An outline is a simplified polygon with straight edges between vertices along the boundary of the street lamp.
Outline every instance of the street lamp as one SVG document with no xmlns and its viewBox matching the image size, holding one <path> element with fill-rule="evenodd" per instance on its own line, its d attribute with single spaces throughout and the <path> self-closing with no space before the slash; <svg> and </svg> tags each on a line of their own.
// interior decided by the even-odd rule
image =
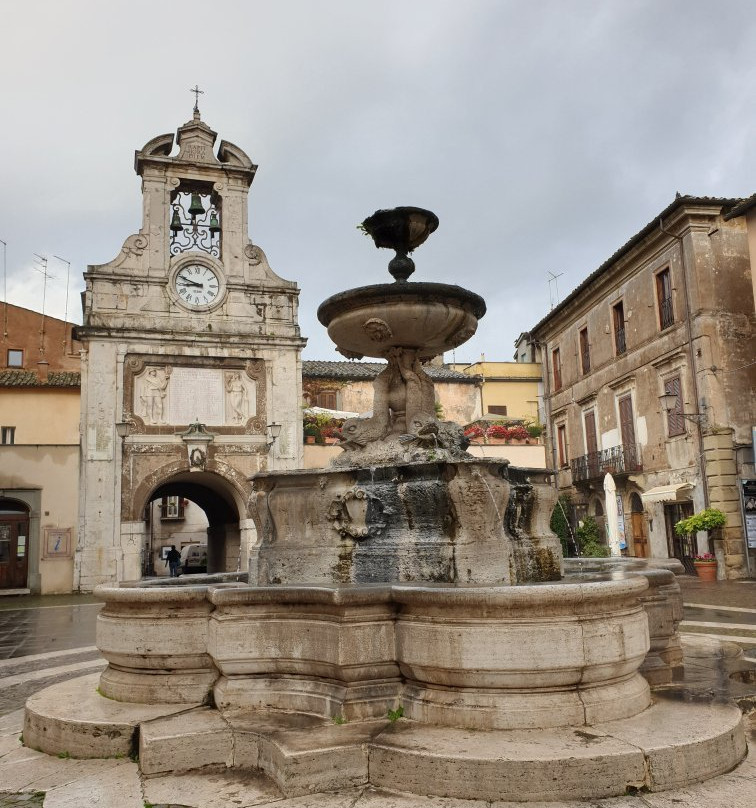
<svg viewBox="0 0 756 808">
<path fill-rule="evenodd" d="M 679 397 L 675 394 L 664 394 L 658 397 L 663 410 L 669 415 L 674 413 L 685 419 L 695 422 L 702 426 L 706 425 L 707 419 L 707 413 L 686 413 L 678 408 Z"/>
<path fill-rule="evenodd" d="M 119 438 L 124 439 L 128 436 L 131 426 L 130 422 L 126 421 L 116 422 L 115 425 L 116 433 Z"/>
<path fill-rule="evenodd" d="M 275 442 L 279 436 L 281 431 L 282 425 L 275 422 L 267 425 L 268 438 L 267 445 L 270 448 Z"/>
</svg>

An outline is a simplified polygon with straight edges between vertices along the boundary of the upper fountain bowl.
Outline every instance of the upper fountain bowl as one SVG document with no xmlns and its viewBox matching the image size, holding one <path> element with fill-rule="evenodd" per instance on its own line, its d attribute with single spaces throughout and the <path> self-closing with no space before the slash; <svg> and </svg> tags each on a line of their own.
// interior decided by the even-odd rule
<svg viewBox="0 0 756 808">
<path fill-rule="evenodd" d="M 394 249 L 397 255 L 389 264 L 389 271 L 398 282 L 357 288 L 334 295 L 322 303 L 318 310 L 318 317 L 341 353 L 350 358 L 374 357 L 385 358 L 396 348 L 415 350 L 419 359 L 429 359 L 464 343 L 475 333 L 479 319 L 485 314 L 486 304 L 479 295 L 457 286 L 435 283 L 410 283 L 406 280 L 414 270 L 414 262 L 406 255 L 421 245 L 438 226 L 440 220 L 430 211 L 415 207 L 400 207 L 388 210 L 379 210 L 363 221 L 361 227 L 373 240 L 376 246 Z"/>
<path fill-rule="evenodd" d="M 350 358 L 373 357 L 385 358 L 393 348 L 416 349 L 420 359 L 428 359 L 459 346 L 472 337 L 477 328 L 478 321 L 486 312 L 485 301 L 479 295 L 457 286 L 426 282 L 418 283 L 402 282 L 361 287 L 337 294 L 324 301 L 318 309 L 318 319 L 328 330 L 328 334 L 342 354 Z"/>
</svg>

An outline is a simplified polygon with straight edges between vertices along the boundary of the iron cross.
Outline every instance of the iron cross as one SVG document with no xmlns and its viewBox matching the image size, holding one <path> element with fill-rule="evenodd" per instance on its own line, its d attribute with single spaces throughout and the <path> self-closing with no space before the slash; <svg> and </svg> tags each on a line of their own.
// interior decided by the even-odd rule
<svg viewBox="0 0 756 808">
<path fill-rule="evenodd" d="M 197 84 L 195 84 L 195 87 L 190 89 L 190 92 L 193 92 L 195 95 L 195 101 L 194 112 L 199 112 L 198 105 L 198 98 L 199 94 L 204 94 L 204 91 L 200 90 Z"/>
</svg>

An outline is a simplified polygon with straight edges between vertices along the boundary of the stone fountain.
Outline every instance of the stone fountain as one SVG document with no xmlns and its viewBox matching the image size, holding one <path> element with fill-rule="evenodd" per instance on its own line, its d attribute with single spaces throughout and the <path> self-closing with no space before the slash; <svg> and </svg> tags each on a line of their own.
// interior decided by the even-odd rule
<svg viewBox="0 0 756 808">
<path fill-rule="evenodd" d="M 418 207 L 376 212 L 362 224 L 377 245 L 397 252 L 388 267 L 396 282 L 355 289 L 330 297 L 317 314 L 343 355 L 385 358 L 387 365 L 375 381 L 373 413 L 343 424 L 343 453 L 329 469 L 261 473 L 254 478 L 259 540 L 248 583 L 216 581 L 177 586 L 103 586 L 97 591 L 107 601 L 98 623 L 98 646 L 109 663 L 105 673 L 34 696 L 27 705 L 24 740 L 45 751 L 87 757 L 137 752 L 145 775 L 215 765 L 263 770 L 288 796 L 362 785 L 462 799 L 523 801 L 602 798 L 636 789 L 660 790 L 715 776 L 733 768 L 746 754 L 740 711 L 729 702 L 684 703 L 652 693 L 649 684 L 668 683 L 680 661 L 676 627 L 680 617 L 679 589 L 670 570 L 619 564 L 563 576 L 560 543 L 547 527 L 555 495 L 547 472 L 469 456 L 461 428 L 436 417 L 434 390 L 422 363 L 468 340 L 486 310 L 482 298 L 458 286 L 408 281 L 415 266 L 409 256 L 439 225 L 435 215 Z"/>
</svg>

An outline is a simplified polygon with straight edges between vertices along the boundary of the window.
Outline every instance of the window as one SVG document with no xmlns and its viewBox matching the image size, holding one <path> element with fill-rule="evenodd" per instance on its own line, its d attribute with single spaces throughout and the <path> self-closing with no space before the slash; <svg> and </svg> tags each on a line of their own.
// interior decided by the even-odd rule
<svg viewBox="0 0 756 808">
<path fill-rule="evenodd" d="M 676 398 L 674 407 L 667 412 L 667 428 L 668 436 L 671 437 L 686 434 L 683 415 L 683 405 L 681 393 L 681 380 L 679 376 L 671 378 L 664 381 L 664 392 L 668 395 L 674 395 Z"/>
<path fill-rule="evenodd" d="M 560 390 L 562 386 L 561 367 L 560 348 L 555 348 L 552 353 L 552 364 L 554 384 L 554 390 L 556 391 Z"/>
<path fill-rule="evenodd" d="M 7 354 L 7 367 L 23 367 L 23 350 L 17 349 L 8 349 Z"/>
<path fill-rule="evenodd" d="M 566 430 L 566 424 L 560 424 L 557 428 L 558 454 L 559 464 L 560 469 L 569 466 L 568 456 Z"/>
<path fill-rule="evenodd" d="M 170 520 L 179 520 L 184 518 L 184 511 L 185 503 L 184 498 L 177 496 L 162 497 L 161 504 L 161 519 Z"/>
<path fill-rule="evenodd" d="M 503 405 L 490 405 L 487 408 L 487 413 L 492 414 L 507 416 L 507 406 Z"/>
<path fill-rule="evenodd" d="M 626 351 L 625 324 L 624 307 L 621 301 L 613 306 L 613 325 L 615 341 L 615 354 L 618 356 L 623 355 Z"/>
<path fill-rule="evenodd" d="M 659 311 L 659 323 L 661 331 L 668 328 L 674 324 L 674 317 L 672 301 L 672 291 L 670 271 L 668 268 L 657 274 L 656 279 L 656 283 L 657 299 Z"/>
<path fill-rule="evenodd" d="M 326 409 L 337 410 L 337 395 L 335 391 L 322 391 L 315 394 L 314 405 L 315 406 Z"/>
<path fill-rule="evenodd" d="M 580 330 L 579 335 L 579 339 L 581 363 L 582 372 L 584 375 L 590 373 L 590 354 L 588 338 L 588 330 L 587 327 Z"/>
<path fill-rule="evenodd" d="M 0 429 L 0 443 L 4 445 L 10 445 L 15 444 L 15 426 L 2 426 Z"/>
</svg>

